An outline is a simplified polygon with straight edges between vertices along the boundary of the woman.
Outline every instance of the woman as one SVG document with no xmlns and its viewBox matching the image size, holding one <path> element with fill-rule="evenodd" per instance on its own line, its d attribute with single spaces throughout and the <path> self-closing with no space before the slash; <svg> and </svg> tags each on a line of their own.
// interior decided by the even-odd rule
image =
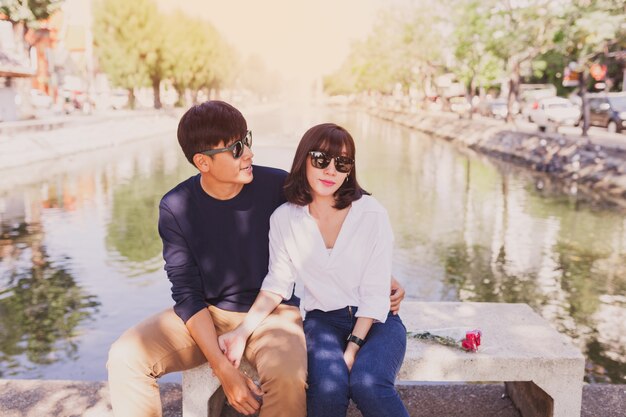
<svg viewBox="0 0 626 417">
<path fill-rule="evenodd" d="M 296 279 L 303 285 L 302 303 L 306 314 L 304 324 L 308 355 L 308 375 L 307 408 L 309 417 L 345 417 L 351 397 L 364 417 L 409 416 L 394 387 L 395 377 L 401 365 L 406 347 L 406 332 L 399 316 L 389 313 L 388 290 L 390 286 L 393 236 L 386 210 L 358 184 L 355 169 L 355 144 L 350 134 L 340 126 L 328 123 L 315 126 L 307 131 L 299 144 L 285 187 L 287 202 L 276 210 L 270 220 L 270 268 L 258 296 L 243 322 L 233 331 L 220 336 L 220 345 L 230 359 L 238 366 L 247 339 L 267 315 L 283 300 L 291 296 Z"/>
</svg>

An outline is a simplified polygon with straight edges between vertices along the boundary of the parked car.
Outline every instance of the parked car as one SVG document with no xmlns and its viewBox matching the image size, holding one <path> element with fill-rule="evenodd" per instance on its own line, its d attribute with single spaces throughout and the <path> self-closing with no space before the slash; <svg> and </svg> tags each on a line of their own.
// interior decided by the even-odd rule
<svg viewBox="0 0 626 417">
<path fill-rule="evenodd" d="M 590 125 L 594 126 L 605 127 L 610 132 L 622 132 L 626 127 L 626 93 L 600 93 L 598 94 L 589 94 L 588 97 L 590 121 Z"/>
<path fill-rule="evenodd" d="M 506 119 L 508 112 L 508 104 L 506 98 L 497 98 L 495 99 L 487 99 L 480 102 L 478 106 L 478 112 L 483 116 L 489 117 L 493 117 L 497 119 Z M 512 114 L 516 114 L 519 110 L 519 106 L 517 102 L 513 102 Z"/>
<path fill-rule="evenodd" d="M 110 100 L 112 108 L 117 110 L 125 108 L 129 102 L 129 97 L 128 90 L 122 89 L 117 89 L 111 92 Z"/>
<path fill-rule="evenodd" d="M 557 91 L 555 86 L 551 84 L 521 84 L 519 87 L 519 97 L 521 108 L 521 112 L 524 117 L 530 121 L 530 114 L 534 108 L 538 105 L 538 101 L 545 98 L 556 97 L 557 95 Z"/>
<path fill-rule="evenodd" d="M 529 120 L 537 124 L 539 130 L 544 131 L 549 127 L 559 128 L 557 126 L 578 126 L 581 118 L 581 112 L 580 108 L 567 99 L 560 97 L 549 97 L 538 100 L 529 112 Z"/>
<path fill-rule="evenodd" d="M 451 111 L 460 115 L 463 115 L 467 113 L 471 110 L 471 105 L 468 101 L 464 96 L 458 96 L 449 98 L 450 108 Z"/>
<path fill-rule="evenodd" d="M 52 98 L 43 92 L 39 90 L 35 89 L 31 89 L 30 94 L 30 99 L 33 106 L 40 109 L 48 109 L 52 106 L 53 102 Z"/>
</svg>

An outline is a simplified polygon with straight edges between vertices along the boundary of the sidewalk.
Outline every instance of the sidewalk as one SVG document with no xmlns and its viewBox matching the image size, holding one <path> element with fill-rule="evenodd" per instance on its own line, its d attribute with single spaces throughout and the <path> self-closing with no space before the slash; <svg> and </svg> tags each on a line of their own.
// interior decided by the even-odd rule
<svg viewBox="0 0 626 417">
<path fill-rule="evenodd" d="M 164 133 L 175 131 L 179 117 L 176 112 L 166 111 L 143 111 L 139 112 L 126 112 L 115 115 L 84 116 L 72 121 L 65 120 L 62 125 L 52 130 L 45 130 L 48 123 L 55 123 L 55 119 L 32 121 L 40 126 L 40 130 L 19 131 L 11 135 L 2 133 L 2 129 L 9 130 L 4 123 L 0 124 L 0 169 L 14 168 L 81 152 L 116 146 L 126 142 Z"/>
<path fill-rule="evenodd" d="M 107 386 L 104 382 L 18 380 L 0 380 L 0 417 L 39 417 L 43 415 L 63 417 L 75 416 L 92 417 L 112 417 Z M 521 417 L 504 393 L 504 384 L 453 384 L 449 385 L 399 385 L 399 392 L 412 417 L 496 417 Z M 597 385 L 585 385 L 583 392 L 583 403 L 581 417 L 624 417 L 626 410 L 626 385 Z M 160 384 L 164 417 L 178 417 L 182 415 L 182 397 L 180 385 L 175 383 Z M 225 407 L 221 417 L 237 417 L 241 416 L 229 407 Z M 352 404 L 347 417 L 357 417 L 362 416 Z"/>
<path fill-rule="evenodd" d="M 593 126 L 589 128 L 588 135 L 588 139 L 592 144 L 602 146 L 606 148 L 619 149 L 626 150 L 626 133 L 609 133 L 606 129 Z M 580 127 L 566 126 L 562 126 L 558 128 L 558 133 L 565 135 L 565 136 L 579 140 L 585 140 L 587 139 L 582 137 L 582 130 Z M 538 132 L 538 128 L 536 124 L 520 119 L 515 119 L 514 124 L 519 131 L 530 133 Z"/>
</svg>

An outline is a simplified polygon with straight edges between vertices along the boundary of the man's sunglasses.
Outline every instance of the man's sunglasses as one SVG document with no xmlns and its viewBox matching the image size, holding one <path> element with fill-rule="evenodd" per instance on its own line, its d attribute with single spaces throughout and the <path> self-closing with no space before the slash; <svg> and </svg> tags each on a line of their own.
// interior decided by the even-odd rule
<svg viewBox="0 0 626 417">
<path fill-rule="evenodd" d="M 344 156 L 330 156 L 323 152 L 319 151 L 310 151 L 309 154 L 311 158 L 311 163 L 313 167 L 320 169 L 325 169 L 330 163 L 334 159 L 335 168 L 338 172 L 343 173 L 349 173 L 354 165 L 354 159 Z"/>
<path fill-rule="evenodd" d="M 244 137 L 227 147 L 208 150 L 199 153 L 209 156 L 224 152 L 232 152 L 233 157 L 236 159 L 240 158 L 243 154 L 245 147 L 251 148 L 252 144 L 252 133 L 249 129 L 244 136 Z"/>
</svg>

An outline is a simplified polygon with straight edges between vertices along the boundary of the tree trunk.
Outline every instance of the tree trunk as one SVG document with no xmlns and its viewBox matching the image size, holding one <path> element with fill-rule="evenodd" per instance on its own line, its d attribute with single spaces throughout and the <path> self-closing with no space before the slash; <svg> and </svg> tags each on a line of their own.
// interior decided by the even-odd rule
<svg viewBox="0 0 626 417">
<path fill-rule="evenodd" d="M 428 110 L 429 108 L 429 98 L 427 92 L 428 92 L 430 91 L 430 87 L 429 78 L 425 76 L 421 76 L 420 79 L 419 84 L 421 85 L 423 94 L 423 98 L 421 108 L 423 110 Z"/>
<path fill-rule="evenodd" d="M 582 136 L 588 138 L 589 122 L 589 108 L 588 103 L 586 97 L 586 72 L 583 65 L 581 66 L 582 70 L 580 73 L 579 86 L 579 95 L 581 99 L 581 111 L 583 120 L 582 127 Z"/>
<path fill-rule="evenodd" d="M 133 88 L 128 88 L 128 107 L 132 110 L 134 110 L 136 106 L 136 99 Z"/>
<path fill-rule="evenodd" d="M 155 109 L 161 109 L 162 105 L 160 95 L 160 84 L 161 80 L 158 78 L 153 78 L 152 81 L 153 95 L 154 99 L 153 101 L 153 105 Z"/>
<path fill-rule="evenodd" d="M 518 95 L 520 80 L 520 67 L 518 62 L 514 60 L 511 70 L 511 74 L 509 80 L 509 88 L 507 106 L 507 112 L 506 123 L 513 123 L 513 114 L 512 110 L 514 104 L 517 99 Z"/>
<path fill-rule="evenodd" d="M 466 101 L 467 99 L 470 106 L 469 113 L 469 119 L 472 120 L 475 109 L 474 106 L 474 100 L 473 100 L 475 92 L 475 77 L 472 77 L 469 82 L 468 85 L 468 89 L 466 93 Z"/>
<path fill-rule="evenodd" d="M 174 84 L 174 88 L 177 94 L 177 100 L 175 104 L 175 107 L 184 107 L 185 105 L 185 89 L 176 84 Z"/>
</svg>

